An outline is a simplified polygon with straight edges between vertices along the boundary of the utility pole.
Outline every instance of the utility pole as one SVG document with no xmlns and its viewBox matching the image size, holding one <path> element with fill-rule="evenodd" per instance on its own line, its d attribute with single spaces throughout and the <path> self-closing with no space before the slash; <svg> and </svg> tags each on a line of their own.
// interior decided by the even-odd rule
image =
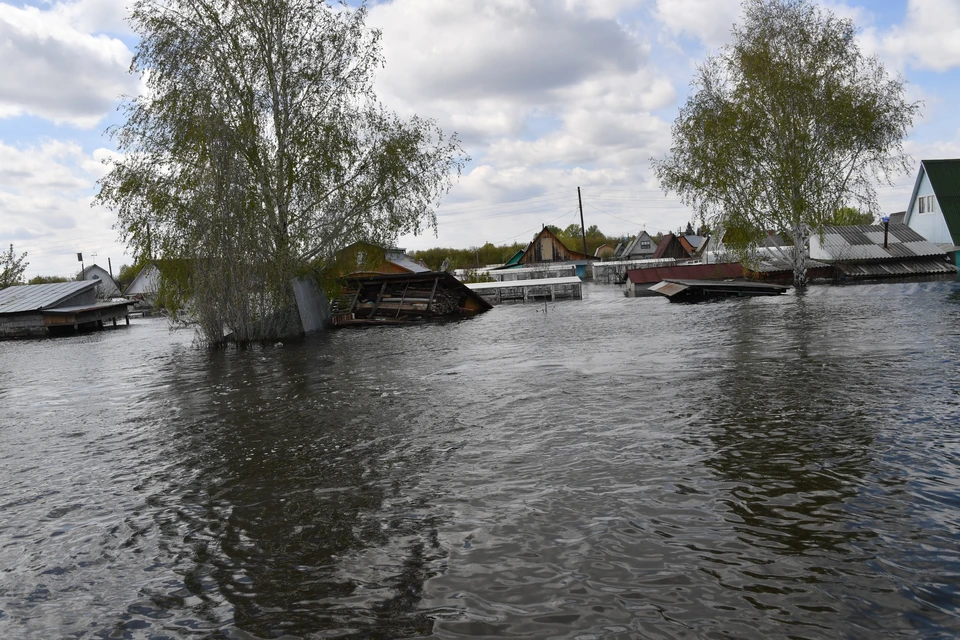
<svg viewBox="0 0 960 640">
<path fill-rule="evenodd" d="M 581 226 L 583 242 L 583 254 L 588 255 L 587 247 L 587 243 L 585 235 L 585 229 L 583 215 L 582 200 L 580 188 L 578 185 L 578 198 L 581 221 Z"/>
</svg>

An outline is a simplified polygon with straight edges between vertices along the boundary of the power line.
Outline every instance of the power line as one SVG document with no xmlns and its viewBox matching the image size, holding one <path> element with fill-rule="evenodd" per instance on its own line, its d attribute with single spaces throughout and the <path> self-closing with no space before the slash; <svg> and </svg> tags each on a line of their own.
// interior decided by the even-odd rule
<svg viewBox="0 0 960 640">
<path fill-rule="evenodd" d="M 542 203 L 523 210 L 512 211 L 508 211 L 501 213 L 464 219 L 460 218 L 453 218 L 453 216 L 445 216 L 438 213 L 438 218 L 450 219 L 450 221 L 460 223 L 504 217 L 513 216 L 521 216 L 528 215 L 532 213 L 541 213 L 552 210 L 557 208 L 557 203 Z"/>
<path fill-rule="evenodd" d="M 656 227 L 645 222 L 637 222 L 625 219 L 610 213 L 599 208 L 589 203 L 588 202 L 588 206 L 589 206 L 604 214 L 617 219 L 628 223 L 634 226 L 640 225 L 645 228 L 649 227 L 651 229 L 659 231 L 668 231 L 668 230 Z"/>
<path fill-rule="evenodd" d="M 509 200 L 485 204 L 478 206 L 471 206 L 471 203 L 464 203 L 467 208 L 457 208 L 459 205 L 451 205 L 446 208 L 447 213 L 453 215 L 463 213 L 472 213 L 478 211 L 503 208 L 504 205 L 515 205 L 528 203 L 539 200 L 546 200 L 557 201 L 564 200 L 569 198 L 569 194 L 557 192 L 553 194 L 547 194 L 525 198 Z M 543 203 L 537 203 L 538 205 Z"/>
<path fill-rule="evenodd" d="M 535 228 L 522 232 L 510 237 L 503 240 L 498 241 L 492 244 L 499 245 L 508 241 L 527 234 L 537 231 L 536 226 Z M 548 225 L 571 214 L 576 212 L 576 209 L 572 209 L 549 221 L 542 226 Z"/>
</svg>

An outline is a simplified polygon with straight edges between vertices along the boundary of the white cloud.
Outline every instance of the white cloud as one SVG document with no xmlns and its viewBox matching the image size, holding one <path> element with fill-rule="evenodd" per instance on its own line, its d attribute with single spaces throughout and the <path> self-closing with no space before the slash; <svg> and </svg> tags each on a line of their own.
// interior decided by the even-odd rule
<svg viewBox="0 0 960 640">
<path fill-rule="evenodd" d="M 591 18 L 617 20 L 626 12 L 645 5 L 648 0 L 565 0 L 564 6 L 568 11 Z"/>
<path fill-rule="evenodd" d="M 741 11 L 741 0 L 657 0 L 656 14 L 659 20 L 675 34 L 695 38 L 708 48 L 717 48 L 728 41 L 733 24 L 738 21 Z"/>
<path fill-rule="evenodd" d="M 616 20 L 595 18 L 565 9 L 562 4 L 538 0 L 475 0 L 453 3 L 442 0 L 398 0 L 389 4 L 376 5 L 371 11 L 370 23 L 384 30 L 383 50 L 388 63 L 382 82 L 391 93 L 406 100 L 443 99 L 474 100 L 503 96 L 515 101 L 540 102 L 553 91 L 589 78 L 598 73 L 614 71 L 633 74 L 644 62 L 645 50 Z"/>
<path fill-rule="evenodd" d="M 662 152 L 669 145 L 669 125 L 660 119 L 645 113 L 628 114 L 605 111 L 598 112 L 586 109 L 577 109 L 566 114 L 563 128 L 531 141 L 512 139 L 498 141 L 490 147 L 488 159 L 500 166 L 536 166 L 560 163 L 576 166 L 639 166 L 646 168 L 649 158 Z"/>
<path fill-rule="evenodd" d="M 123 259 L 124 248 L 116 243 L 117 234 L 111 229 L 116 216 L 101 207 L 91 207 L 96 180 L 105 172 L 100 160 L 111 153 L 102 148 L 89 155 L 75 142 L 49 141 L 35 147 L 19 148 L 0 143 L 0 212 L 0 245 L 14 244 L 18 252 L 27 251 L 31 265 L 27 275 L 72 275 L 75 269 L 76 252 L 97 253 L 104 257 L 111 256 L 117 262 Z"/>
<path fill-rule="evenodd" d="M 17 8 L 0 2 L 0 57 L 4 62 L 0 75 L 0 118 L 27 114 L 42 117 L 58 124 L 67 123 L 83 128 L 93 128 L 115 105 L 120 94 L 135 92 L 137 86 L 136 79 L 126 73 L 133 53 L 120 40 L 103 35 L 92 35 L 73 27 L 61 9 L 42 11 L 32 7 Z"/>
<path fill-rule="evenodd" d="M 130 28 L 126 21 L 127 13 L 127 0 L 79 0 L 72 2 L 61 2 L 54 4 L 50 11 L 57 19 L 81 32 L 93 34 L 130 34 Z"/>
<path fill-rule="evenodd" d="M 908 65 L 918 68 L 943 72 L 960 66 L 960 4 L 955 0 L 909 0 L 906 21 L 901 25 L 897 25 L 884 32 L 872 28 L 865 30 L 862 38 L 866 52 L 875 52 L 901 69 Z"/>
<path fill-rule="evenodd" d="M 383 51 L 388 64 L 378 79 L 378 92 L 392 109 L 437 118 L 444 129 L 457 131 L 476 163 L 462 177 L 439 210 L 439 234 L 401 239 L 409 249 L 436 245 L 459 246 L 508 240 L 513 233 L 523 240 L 527 230 L 574 212 L 578 184 L 592 197 L 585 206 L 601 206 L 596 198 L 608 188 L 628 188 L 670 209 L 665 219 L 688 218 L 674 200 L 665 200 L 650 178 L 649 158 L 662 155 L 669 145 L 669 123 L 651 113 L 669 106 L 678 97 L 673 82 L 650 63 L 650 45 L 623 13 L 649 5 L 651 0 L 567 1 L 563 3 L 537 0 L 499 0 L 450 3 L 439 0 L 398 0 L 372 7 L 370 25 L 383 29 Z M 605 230 L 634 233 L 641 223 L 657 218 L 651 209 L 641 213 L 629 201 L 608 203 L 603 207 L 613 218 L 594 210 L 584 212 Z M 498 202 L 535 199 L 504 207 Z"/>
</svg>

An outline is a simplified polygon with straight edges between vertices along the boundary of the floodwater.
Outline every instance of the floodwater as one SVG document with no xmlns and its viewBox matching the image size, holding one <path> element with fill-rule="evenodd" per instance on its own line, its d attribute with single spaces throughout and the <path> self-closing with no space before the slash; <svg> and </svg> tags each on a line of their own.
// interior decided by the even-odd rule
<svg viewBox="0 0 960 640">
<path fill-rule="evenodd" d="M 277 347 L 212 353 L 193 347 L 191 331 L 170 331 L 163 320 L 134 320 L 131 327 L 68 338 L 0 343 L 0 638 L 393 638 L 397 637 L 648 638 L 951 638 L 960 635 L 960 282 L 813 287 L 805 294 L 680 306 L 658 298 L 626 299 L 613 287 L 588 286 L 584 302 L 501 307 L 471 320 L 443 324 L 341 331 Z"/>
</svg>

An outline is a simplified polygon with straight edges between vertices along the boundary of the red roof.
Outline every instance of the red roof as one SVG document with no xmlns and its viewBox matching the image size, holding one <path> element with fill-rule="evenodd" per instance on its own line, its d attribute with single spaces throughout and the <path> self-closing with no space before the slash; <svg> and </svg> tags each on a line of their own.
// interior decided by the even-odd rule
<svg viewBox="0 0 960 640">
<path fill-rule="evenodd" d="M 628 270 L 626 274 L 630 282 L 634 284 L 646 284 L 659 282 L 665 279 L 680 279 L 711 280 L 743 277 L 744 273 L 742 265 L 738 263 L 721 263 L 717 264 L 704 264 L 682 265 Z"/>
</svg>

